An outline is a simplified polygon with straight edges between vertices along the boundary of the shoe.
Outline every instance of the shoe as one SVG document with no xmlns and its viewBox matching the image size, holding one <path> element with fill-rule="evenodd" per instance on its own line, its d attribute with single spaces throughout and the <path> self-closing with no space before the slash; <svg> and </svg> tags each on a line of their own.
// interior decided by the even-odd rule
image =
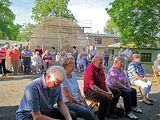
<svg viewBox="0 0 160 120">
<path fill-rule="evenodd" d="M 125 116 L 133 120 L 137 120 L 139 118 L 136 116 L 131 112 L 130 112 L 125 115 Z"/>
<path fill-rule="evenodd" d="M 151 102 L 155 102 L 158 101 L 152 98 L 148 98 L 146 99 Z"/>
<path fill-rule="evenodd" d="M 132 111 L 139 113 L 142 113 L 142 110 L 137 107 L 132 107 L 132 109 L 131 107 Z"/>
<path fill-rule="evenodd" d="M 153 105 L 153 103 L 147 100 L 143 100 L 144 103 L 148 105 Z"/>
</svg>

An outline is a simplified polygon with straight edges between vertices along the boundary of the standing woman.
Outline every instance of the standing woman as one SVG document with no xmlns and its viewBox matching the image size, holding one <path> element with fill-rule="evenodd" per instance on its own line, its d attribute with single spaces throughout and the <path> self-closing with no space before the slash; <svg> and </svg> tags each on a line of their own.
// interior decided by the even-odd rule
<svg viewBox="0 0 160 120">
<path fill-rule="evenodd" d="M 63 60 L 62 65 L 64 68 L 66 72 L 66 76 L 63 83 L 61 85 L 63 97 L 64 102 L 65 102 L 69 109 L 70 110 L 74 111 L 77 115 L 77 117 L 84 118 L 86 120 L 97 120 L 97 118 L 96 117 L 87 104 L 84 100 L 82 100 L 81 92 L 80 91 L 76 77 L 76 74 L 72 71 L 74 71 L 75 64 L 74 63 L 74 58 L 72 57 L 68 57 Z"/>
<path fill-rule="evenodd" d="M 7 72 L 6 71 L 5 60 L 6 62 L 6 51 L 9 47 L 8 43 L 7 45 L 6 43 L 4 46 L 0 48 L 0 57 L 1 61 L 0 66 L 0 71 L 1 73 L 0 74 L 2 74 L 2 76 L 6 76 Z M 3 71 L 2 69 L 3 67 Z"/>
<path fill-rule="evenodd" d="M 13 44 L 13 49 L 10 50 L 11 63 L 12 63 L 14 75 L 17 75 L 18 69 L 18 65 L 20 58 L 20 52 L 17 48 L 17 44 Z"/>
</svg>

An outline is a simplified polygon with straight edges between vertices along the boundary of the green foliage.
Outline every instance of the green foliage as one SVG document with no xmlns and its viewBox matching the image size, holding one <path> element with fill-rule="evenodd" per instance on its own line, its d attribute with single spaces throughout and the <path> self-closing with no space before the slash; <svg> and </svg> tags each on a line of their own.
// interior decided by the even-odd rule
<svg viewBox="0 0 160 120">
<path fill-rule="evenodd" d="M 38 23 L 47 18 L 51 16 L 62 17 L 72 20 L 75 20 L 75 18 L 71 12 L 71 11 L 67 9 L 67 7 L 69 0 L 35 0 L 35 2 L 36 6 L 32 9 L 32 18 Z"/>
<path fill-rule="evenodd" d="M 30 38 L 36 26 L 35 24 L 28 23 L 28 24 L 22 27 L 21 32 L 21 40 L 24 41 L 29 41 Z"/>
<path fill-rule="evenodd" d="M 138 47 L 144 47 L 146 46 L 155 47 L 160 40 L 160 0 L 115 0 L 111 5 L 113 6 L 109 9 L 107 11 L 111 18 L 118 28 L 120 32 L 120 39 L 123 45 L 124 44 L 133 43 Z"/>
<path fill-rule="evenodd" d="M 12 3 L 8 0 L 0 0 L 0 39 L 5 39 L 16 40 L 20 38 L 20 32 L 19 30 L 21 26 L 17 24 L 18 25 L 14 25 L 15 16 L 13 12 L 9 9 L 9 7 Z"/>
<path fill-rule="evenodd" d="M 114 22 L 110 19 L 106 22 L 106 26 L 104 28 L 104 32 L 107 33 L 114 34 L 118 34 L 119 32 L 117 27 Z"/>
</svg>

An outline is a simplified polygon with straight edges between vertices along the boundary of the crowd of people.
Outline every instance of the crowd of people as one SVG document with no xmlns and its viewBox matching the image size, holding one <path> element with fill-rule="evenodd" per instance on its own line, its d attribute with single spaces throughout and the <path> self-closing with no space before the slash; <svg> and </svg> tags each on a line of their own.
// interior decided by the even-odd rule
<svg viewBox="0 0 160 120">
<path fill-rule="evenodd" d="M 60 56 L 58 60 L 59 65 L 55 65 L 54 62 L 57 61 L 57 51 L 54 46 L 49 50 L 42 51 L 41 47 L 38 45 L 34 52 L 29 49 L 28 45 L 18 47 L 14 43 L 11 49 L 8 43 L 4 45 L 4 46 L 0 48 L 0 68 L 2 76 L 6 76 L 7 72 L 5 64 L 6 62 L 6 51 L 9 50 L 9 54 L 11 61 L 14 76 L 17 75 L 19 65 L 23 67 L 23 74 L 30 74 L 31 69 L 37 74 L 43 73 L 42 77 L 36 79 L 31 82 L 25 87 L 24 94 L 21 101 L 18 109 L 16 112 L 16 120 L 29 120 L 36 119 L 49 120 L 53 118 L 57 119 L 72 120 L 77 120 L 77 118 L 82 118 L 86 120 L 105 120 L 106 116 L 115 119 L 119 118 L 115 112 L 120 96 L 123 98 L 123 107 L 125 116 L 129 118 L 135 120 L 139 118 L 133 112 L 142 113 L 142 111 L 137 105 L 137 93 L 136 89 L 132 87 L 132 83 L 141 87 L 142 91 L 143 102 L 148 105 L 153 105 L 154 99 L 150 98 L 149 95 L 151 88 L 152 84 L 145 76 L 143 68 L 140 62 L 140 55 L 136 51 L 134 54 L 128 46 L 124 51 L 121 47 L 118 55 L 114 58 L 113 65 L 106 71 L 108 66 L 109 54 L 108 50 L 106 48 L 103 54 L 97 52 L 94 46 L 88 54 L 84 47 L 80 53 L 74 45 L 73 47 L 72 56 L 67 56 L 66 52 L 62 47 L 60 50 Z M 80 90 L 75 72 L 77 70 L 79 72 L 84 71 L 84 81 L 83 96 Z M 93 109 L 87 103 L 84 98 L 84 96 L 88 99 L 99 102 L 98 112 L 94 113 Z M 158 73 L 160 59 L 160 54 L 158 54 L 157 59 L 154 63 L 155 67 Z"/>
<path fill-rule="evenodd" d="M 3 77 L 7 75 L 7 73 L 13 73 L 13 75 L 17 75 L 18 73 L 23 72 L 25 75 L 33 73 L 34 74 L 39 74 L 44 72 L 51 66 L 56 64 L 60 65 L 65 58 L 67 58 L 67 54 L 64 48 L 60 48 L 59 52 L 58 50 L 54 47 L 50 47 L 52 48 L 43 51 L 41 47 L 38 44 L 37 47 L 35 50 L 30 50 L 28 45 L 22 46 L 22 43 L 18 48 L 17 44 L 13 44 L 11 47 L 9 43 L 7 43 L 0 47 L 0 75 L 1 73 Z M 75 67 L 79 72 L 81 72 L 85 70 L 89 63 L 89 62 L 93 57 L 96 53 L 96 50 L 94 46 L 93 45 L 93 50 L 92 48 L 89 54 L 84 46 L 81 52 L 77 50 L 76 46 L 73 46 L 72 54 L 71 54 L 74 59 Z"/>
</svg>

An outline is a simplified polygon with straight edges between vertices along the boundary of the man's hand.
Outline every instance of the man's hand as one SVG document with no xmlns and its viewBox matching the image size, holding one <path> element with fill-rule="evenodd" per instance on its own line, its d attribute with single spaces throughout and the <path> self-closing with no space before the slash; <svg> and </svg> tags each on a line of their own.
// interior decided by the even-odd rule
<svg viewBox="0 0 160 120">
<path fill-rule="evenodd" d="M 112 92 L 110 91 L 108 91 L 107 93 L 112 99 L 114 97 Z"/>
</svg>

